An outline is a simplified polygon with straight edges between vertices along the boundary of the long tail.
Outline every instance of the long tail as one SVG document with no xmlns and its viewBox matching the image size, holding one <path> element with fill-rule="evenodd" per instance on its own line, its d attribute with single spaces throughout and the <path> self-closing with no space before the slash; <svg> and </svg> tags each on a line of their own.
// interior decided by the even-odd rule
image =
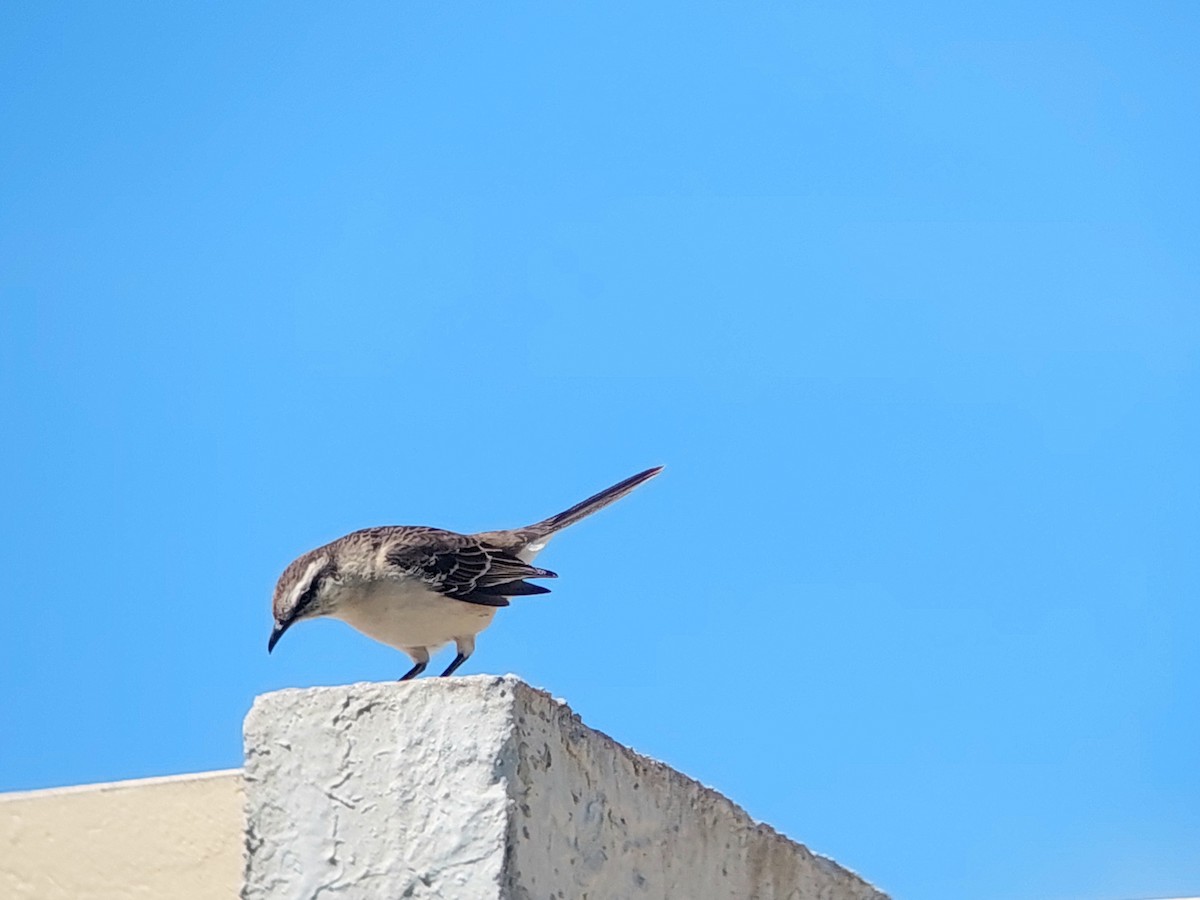
<svg viewBox="0 0 1200 900">
<path fill-rule="evenodd" d="M 479 533 L 473 536 L 484 542 L 512 552 L 527 564 L 543 548 L 554 533 L 567 527 L 619 499 L 661 472 L 663 467 L 659 466 L 633 476 L 595 495 L 556 515 L 524 528 Z"/>
<path fill-rule="evenodd" d="M 540 536 L 548 536 L 575 523 L 623 497 L 645 482 L 659 474 L 664 467 L 657 466 L 630 477 L 596 494 L 560 513 L 520 530 L 524 532 Z"/>
</svg>

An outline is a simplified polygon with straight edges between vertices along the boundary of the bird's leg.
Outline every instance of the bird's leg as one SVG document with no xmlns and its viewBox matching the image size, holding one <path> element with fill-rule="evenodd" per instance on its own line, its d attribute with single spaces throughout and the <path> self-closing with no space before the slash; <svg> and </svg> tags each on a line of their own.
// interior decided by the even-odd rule
<svg viewBox="0 0 1200 900">
<path fill-rule="evenodd" d="M 398 680 L 402 681 L 414 679 L 424 671 L 429 661 L 429 653 L 427 648 L 421 647 L 407 647 L 402 650 L 414 660 L 414 666 L 403 676 Z"/>
<path fill-rule="evenodd" d="M 423 672 L 427 666 L 427 661 L 420 661 L 415 664 L 408 672 L 399 679 L 401 681 L 409 680 L 413 679 Z"/>
<path fill-rule="evenodd" d="M 473 653 L 475 646 L 475 635 L 468 635 L 455 639 L 457 654 L 455 658 L 441 675 L 440 677 L 445 677 L 450 675 L 462 665 Z"/>
</svg>

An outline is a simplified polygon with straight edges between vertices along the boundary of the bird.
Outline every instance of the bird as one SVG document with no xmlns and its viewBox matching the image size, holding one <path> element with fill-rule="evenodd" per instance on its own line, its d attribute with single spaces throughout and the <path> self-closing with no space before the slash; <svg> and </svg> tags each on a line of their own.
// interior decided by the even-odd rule
<svg viewBox="0 0 1200 900">
<path fill-rule="evenodd" d="M 660 465 L 632 476 L 551 517 L 522 528 L 467 534 L 425 526 L 379 526 L 354 531 L 298 557 L 285 568 L 274 589 L 272 609 L 274 623 L 267 649 L 270 654 L 283 634 L 298 621 L 322 617 L 338 618 L 365 635 L 404 652 L 414 664 L 399 680 L 411 680 L 425 671 L 432 653 L 453 641 L 458 654 L 440 676 L 450 676 L 473 654 L 477 635 L 490 625 L 498 608 L 508 606 L 512 597 L 550 593 L 549 589 L 530 580 L 557 578 L 556 572 L 530 565 L 553 535 L 623 497 L 663 471 Z"/>
</svg>

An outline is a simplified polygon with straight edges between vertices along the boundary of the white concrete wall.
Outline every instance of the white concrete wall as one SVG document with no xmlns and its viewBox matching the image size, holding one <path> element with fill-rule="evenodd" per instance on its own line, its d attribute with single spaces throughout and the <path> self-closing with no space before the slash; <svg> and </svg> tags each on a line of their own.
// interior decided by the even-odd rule
<svg viewBox="0 0 1200 900">
<path fill-rule="evenodd" d="M 444 898 L 448 900 L 513 900 L 634 898 L 794 900 L 865 900 L 884 896 L 854 874 L 759 824 L 724 797 L 586 727 L 564 705 L 512 677 L 473 677 L 278 692 L 258 698 L 246 722 L 247 878 L 242 896 L 248 900 L 335 896 L 345 898 Z"/>
</svg>

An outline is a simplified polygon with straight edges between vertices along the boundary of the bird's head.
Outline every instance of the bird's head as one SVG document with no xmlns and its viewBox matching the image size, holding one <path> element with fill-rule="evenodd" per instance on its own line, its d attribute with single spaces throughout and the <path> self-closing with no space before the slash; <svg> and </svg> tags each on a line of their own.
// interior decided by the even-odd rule
<svg viewBox="0 0 1200 900">
<path fill-rule="evenodd" d="M 327 553 L 318 550 L 304 555 L 292 562 L 284 571 L 275 588 L 273 599 L 274 627 L 268 643 L 270 653 L 282 635 L 294 623 L 303 619 L 315 618 L 329 613 L 332 599 L 330 589 L 335 568 L 333 561 Z"/>
</svg>

